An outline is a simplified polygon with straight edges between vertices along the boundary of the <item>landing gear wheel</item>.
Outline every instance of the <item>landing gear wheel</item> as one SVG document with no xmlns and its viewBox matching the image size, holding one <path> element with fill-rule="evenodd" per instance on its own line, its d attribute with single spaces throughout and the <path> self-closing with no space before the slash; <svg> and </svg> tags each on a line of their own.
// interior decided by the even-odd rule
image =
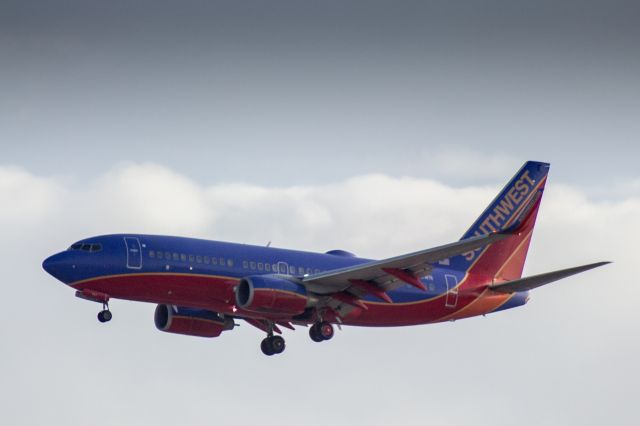
<svg viewBox="0 0 640 426">
<path fill-rule="evenodd" d="M 326 340 L 330 340 L 334 334 L 334 329 L 331 323 L 325 321 L 314 324 L 309 330 L 309 334 L 311 338 L 314 342 L 321 342 Z"/>
<path fill-rule="evenodd" d="M 268 356 L 271 356 L 275 354 L 279 354 L 283 352 L 286 346 L 284 338 L 280 336 L 271 336 L 262 340 L 261 345 L 261 349 L 264 354 Z"/>
<path fill-rule="evenodd" d="M 112 313 L 108 310 L 104 310 L 100 312 L 99 313 L 97 317 L 100 322 L 103 323 L 110 321 L 112 318 Z"/>
<path fill-rule="evenodd" d="M 273 350 L 269 337 L 266 338 L 261 341 L 261 349 L 264 354 L 268 356 L 272 356 L 275 352 Z"/>
<path fill-rule="evenodd" d="M 334 335 L 334 330 L 333 325 L 328 322 L 324 321 L 318 324 L 318 333 L 322 338 L 324 340 L 330 340 Z"/>
<path fill-rule="evenodd" d="M 273 350 L 274 354 L 278 354 L 282 353 L 285 349 L 286 345 L 285 344 L 285 339 L 280 336 L 273 336 L 269 338 L 271 347 Z"/>
<path fill-rule="evenodd" d="M 310 327 L 309 331 L 309 335 L 311 339 L 315 342 L 321 342 L 325 339 L 320 335 L 318 324 L 315 324 Z"/>
</svg>

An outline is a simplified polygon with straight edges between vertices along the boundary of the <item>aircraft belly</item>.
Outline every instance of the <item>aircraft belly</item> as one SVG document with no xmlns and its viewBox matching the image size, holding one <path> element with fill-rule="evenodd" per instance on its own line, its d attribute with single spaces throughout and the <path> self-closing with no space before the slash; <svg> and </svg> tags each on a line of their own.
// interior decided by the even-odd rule
<svg viewBox="0 0 640 426">
<path fill-rule="evenodd" d="M 485 292 L 479 295 L 475 290 L 467 293 L 463 292 L 458 295 L 455 307 L 447 303 L 446 295 L 433 299 L 410 303 L 396 303 L 392 304 L 378 303 L 367 303 L 368 310 L 362 312 L 356 317 L 348 318 L 343 324 L 348 325 L 378 327 L 417 325 L 449 321 L 490 313 L 508 301 L 510 296 L 502 294 L 494 294 L 490 292 Z"/>
<path fill-rule="evenodd" d="M 142 273 L 99 277 L 79 282 L 71 285 L 78 290 L 89 289 L 108 294 L 112 298 L 163 304 L 172 304 L 213 310 L 217 312 L 229 311 L 234 303 L 233 287 L 237 284 L 237 280 L 230 278 L 201 275 L 175 274 L 146 274 Z"/>
</svg>

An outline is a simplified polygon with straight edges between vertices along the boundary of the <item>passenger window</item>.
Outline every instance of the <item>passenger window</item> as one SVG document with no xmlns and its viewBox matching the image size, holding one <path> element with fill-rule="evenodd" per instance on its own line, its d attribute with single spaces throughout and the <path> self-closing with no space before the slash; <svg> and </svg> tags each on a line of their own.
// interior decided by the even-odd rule
<svg viewBox="0 0 640 426">
<path fill-rule="evenodd" d="M 180 253 L 180 259 L 182 262 L 186 262 L 187 258 L 186 254 L 182 253 L 181 255 Z"/>
<path fill-rule="evenodd" d="M 232 259 L 227 259 L 227 266 L 231 268 L 231 266 L 232 268 L 234 264 Z"/>
<path fill-rule="evenodd" d="M 209 256 L 204 256 L 204 263 L 206 264 L 210 264 L 210 262 L 211 260 Z"/>
<path fill-rule="evenodd" d="M 289 273 L 292 275 L 294 275 L 296 270 L 295 266 L 291 266 L 290 264 L 289 269 Z"/>
<path fill-rule="evenodd" d="M 310 268 L 306 268 L 306 272 L 307 274 L 311 274 L 312 273 L 312 269 Z"/>
<path fill-rule="evenodd" d="M 163 252 L 159 251 L 157 253 L 157 258 L 159 259 L 163 259 Z"/>
<path fill-rule="evenodd" d="M 191 254 L 187 257 L 189 258 L 189 262 L 193 263 L 195 260 L 195 256 L 192 254 Z"/>
<path fill-rule="evenodd" d="M 224 266 L 225 264 L 225 260 L 222 256 L 221 258 L 220 256 L 219 261 L 220 266 Z"/>
<path fill-rule="evenodd" d="M 148 253 L 149 257 L 151 258 L 155 258 L 155 252 L 154 250 L 150 250 Z"/>
<path fill-rule="evenodd" d="M 175 261 L 179 261 L 179 254 L 174 252 L 173 255 L 173 260 Z"/>
<path fill-rule="evenodd" d="M 198 263 L 202 263 L 202 256 L 196 256 L 196 262 Z"/>
<path fill-rule="evenodd" d="M 298 274 L 300 275 L 304 275 L 304 267 L 299 267 L 298 270 Z"/>
<path fill-rule="evenodd" d="M 166 260 L 170 260 L 171 258 L 171 253 L 169 252 L 165 252 L 165 258 Z"/>
<path fill-rule="evenodd" d="M 242 265 L 244 269 L 248 269 L 248 262 L 247 260 L 243 260 Z"/>
<path fill-rule="evenodd" d="M 258 269 L 259 271 L 263 271 L 264 267 L 263 263 L 261 262 L 259 262 L 258 265 Z"/>
<path fill-rule="evenodd" d="M 217 265 L 217 259 L 216 257 L 212 257 L 211 260 L 213 265 Z"/>
<path fill-rule="evenodd" d="M 256 268 L 256 262 L 254 261 L 250 261 L 250 268 L 253 270 L 257 269 Z"/>
<path fill-rule="evenodd" d="M 266 262 L 265 267 L 266 272 L 270 272 L 271 268 L 271 264 L 267 263 Z"/>
</svg>

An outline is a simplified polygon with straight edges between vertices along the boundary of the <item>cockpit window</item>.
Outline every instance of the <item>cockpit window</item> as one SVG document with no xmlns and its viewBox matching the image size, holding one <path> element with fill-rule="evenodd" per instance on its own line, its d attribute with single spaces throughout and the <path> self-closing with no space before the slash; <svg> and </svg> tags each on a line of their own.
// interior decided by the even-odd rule
<svg viewBox="0 0 640 426">
<path fill-rule="evenodd" d="M 102 250 L 102 245 L 97 243 L 75 243 L 68 249 L 71 250 L 76 250 L 89 252 L 93 253 L 94 252 L 98 252 Z"/>
</svg>

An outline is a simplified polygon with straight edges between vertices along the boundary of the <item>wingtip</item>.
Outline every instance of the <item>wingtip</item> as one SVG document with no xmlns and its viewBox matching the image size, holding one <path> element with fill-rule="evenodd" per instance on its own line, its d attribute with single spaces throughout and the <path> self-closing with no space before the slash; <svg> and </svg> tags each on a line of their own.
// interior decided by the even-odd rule
<svg viewBox="0 0 640 426">
<path fill-rule="evenodd" d="M 599 261 L 601 262 L 596 262 L 591 264 L 585 265 L 581 268 L 584 268 L 584 271 L 590 270 L 613 263 L 614 262 L 608 261 Z"/>
</svg>

